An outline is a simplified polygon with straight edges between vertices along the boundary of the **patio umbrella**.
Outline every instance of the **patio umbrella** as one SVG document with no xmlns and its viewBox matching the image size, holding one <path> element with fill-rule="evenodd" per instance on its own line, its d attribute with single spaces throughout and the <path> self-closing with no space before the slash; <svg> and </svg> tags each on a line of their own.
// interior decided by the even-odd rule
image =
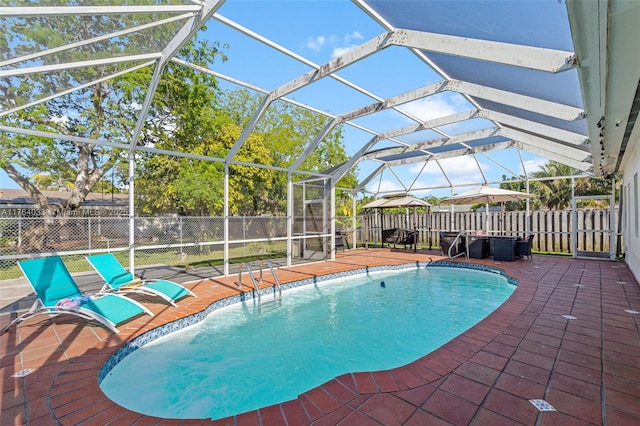
<svg viewBox="0 0 640 426">
<path fill-rule="evenodd" d="M 416 198 L 411 196 L 402 196 L 398 197 L 388 198 L 383 198 L 375 200 L 369 203 L 361 208 L 367 209 L 374 208 L 383 208 L 406 207 L 430 207 L 431 205 L 425 201 Z"/>
<path fill-rule="evenodd" d="M 507 190 L 500 188 L 491 187 L 484 185 L 482 187 L 468 191 L 462 193 L 442 200 L 441 203 L 459 205 L 466 204 L 485 203 L 487 220 L 486 227 L 488 232 L 489 208 L 489 203 L 503 203 L 509 201 L 514 201 L 532 198 L 535 196 L 533 195 L 517 191 Z"/>
</svg>

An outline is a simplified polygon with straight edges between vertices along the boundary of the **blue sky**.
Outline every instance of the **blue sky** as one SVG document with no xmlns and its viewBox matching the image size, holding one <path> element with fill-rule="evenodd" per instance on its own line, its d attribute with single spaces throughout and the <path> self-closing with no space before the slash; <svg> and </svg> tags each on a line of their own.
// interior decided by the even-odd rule
<svg viewBox="0 0 640 426">
<path fill-rule="evenodd" d="M 240 24 L 317 64 L 323 64 L 349 49 L 382 34 L 384 30 L 349 0 L 324 1 L 230 1 L 219 10 L 219 14 Z M 208 26 L 207 37 L 228 43 L 227 62 L 213 65 L 216 71 L 247 81 L 267 90 L 271 90 L 310 70 L 306 65 L 273 51 L 218 22 L 213 22 Z M 360 61 L 338 72 L 339 75 L 382 98 L 387 98 L 441 80 L 435 72 L 427 72 L 423 63 L 405 49 L 391 46 L 382 52 Z M 310 86 L 289 94 L 289 98 L 335 114 L 340 114 L 374 102 L 374 99 L 346 88 L 340 83 L 328 77 Z M 403 109 L 422 119 L 435 118 L 470 109 L 471 105 L 457 94 L 446 92 L 404 105 Z M 488 181 L 501 181 L 501 176 L 522 173 L 517 154 L 513 149 L 510 153 L 493 152 L 487 157 L 477 156 Z M 396 168 L 394 172 L 409 184 L 421 170 L 418 186 L 436 186 L 448 184 L 437 165 L 420 163 Z M 442 165 L 450 172 L 449 177 L 454 183 L 482 182 L 483 178 L 474 159 L 469 156 L 442 161 Z M 414 123 L 397 112 L 389 110 L 357 119 L 357 123 L 377 132 L 405 126 Z M 373 136 L 346 125 L 346 146 L 349 154 L 353 154 Z M 493 126 L 485 120 L 477 119 L 467 123 L 448 126 L 441 129 L 452 135 Z M 367 187 L 372 190 L 402 190 L 393 172 L 385 172 L 380 180 L 375 180 Z M 417 142 L 441 137 L 433 131 L 397 138 L 407 142 Z M 523 153 L 529 172 L 545 161 L 531 154 Z M 370 162 L 359 164 L 360 178 L 367 176 L 377 165 Z M 437 196 L 450 196 L 450 189 L 430 191 Z M 500 167 L 493 160 L 508 163 L 508 169 Z M 376 148 L 395 145 L 384 140 Z M 460 7 L 468 6 L 470 2 L 454 2 Z M 460 188 L 459 193 L 469 188 Z"/>
<path fill-rule="evenodd" d="M 219 9 L 218 13 L 271 40 L 316 64 L 326 63 L 347 50 L 382 34 L 384 30 L 349 0 L 310 0 L 268 1 L 230 0 Z M 207 24 L 207 31 L 199 36 L 228 45 L 225 51 L 229 61 L 215 63 L 212 68 L 216 71 L 247 82 L 270 91 L 310 70 L 308 66 L 273 50 L 216 20 Z M 382 98 L 387 98 L 442 79 L 434 72 L 429 72 L 416 57 L 403 48 L 391 47 L 380 53 L 367 58 L 340 71 L 338 75 Z M 325 78 L 310 86 L 292 93 L 289 98 L 334 114 L 340 114 L 374 102 L 374 98 L 355 92 L 332 78 Z M 395 168 L 394 173 L 386 172 L 367 187 L 372 190 L 402 190 L 396 175 L 409 184 L 419 175 L 417 186 L 445 186 L 447 182 L 437 165 L 419 163 Z M 422 119 L 435 118 L 470 109 L 470 105 L 455 93 L 447 92 L 404 105 L 404 110 Z M 493 152 L 477 158 L 489 182 L 500 180 L 501 176 L 522 173 L 517 153 L 512 152 Z M 453 183 L 481 183 L 483 178 L 473 157 L 467 156 L 441 161 Z M 354 121 L 376 132 L 405 126 L 414 123 L 397 112 L 389 110 Z M 373 135 L 346 125 L 345 130 L 347 152 L 352 155 Z M 452 125 L 441 129 L 451 135 L 492 126 L 486 120 L 476 119 L 462 125 Z M 442 137 L 431 130 L 398 138 L 410 143 Z M 539 2 L 530 2 L 539 13 L 554 17 L 538 7 L 543 3 L 551 7 L 554 12 L 561 14 L 564 7 L 555 0 L 546 0 Z M 533 155 L 522 153 L 530 172 L 545 161 Z M 454 5 L 458 8 L 467 7 L 474 2 L 440 2 L 429 4 L 449 10 Z M 367 176 L 378 165 L 372 162 L 359 164 L 360 178 Z M 0 175 L 0 188 L 18 188 L 1 170 Z M 450 196 L 449 189 L 428 192 L 438 196 Z M 395 145 L 384 141 L 375 148 Z M 223 82 L 221 87 L 236 88 L 233 84 Z M 507 169 L 500 167 L 496 162 L 507 164 Z M 468 187 L 460 187 L 456 192 L 463 192 Z"/>
</svg>

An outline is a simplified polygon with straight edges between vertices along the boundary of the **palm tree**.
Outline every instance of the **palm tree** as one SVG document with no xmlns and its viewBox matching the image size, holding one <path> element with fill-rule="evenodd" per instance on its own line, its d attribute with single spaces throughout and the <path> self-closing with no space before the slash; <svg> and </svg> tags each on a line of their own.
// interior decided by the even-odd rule
<svg viewBox="0 0 640 426">
<path fill-rule="evenodd" d="M 537 193 L 540 201 L 550 209 L 562 210 L 571 206 L 572 198 L 572 185 L 571 180 L 565 177 L 575 175 L 575 170 L 571 167 L 554 161 L 550 161 L 541 167 L 539 171 L 531 173 L 531 178 L 547 178 L 558 177 L 558 179 L 548 179 L 532 182 L 532 192 Z M 576 196 L 595 195 L 609 194 L 611 191 L 611 186 L 610 181 L 606 180 L 591 178 L 579 178 L 574 180 Z"/>
<path fill-rule="evenodd" d="M 564 178 L 560 179 L 549 179 L 532 182 L 533 192 L 537 193 L 542 204 L 547 206 L 550 209 L 556 209 L 561 210 L 570 206 L 572 198 L 572 189 L 571 180 Z M 531 173 L 531 178 L 545 178 L 566 176 L 570 176 L 574 174 L 574 168 L 554 161 L 550 161 L 541 167 L 539 171 Z"/>
</svg>

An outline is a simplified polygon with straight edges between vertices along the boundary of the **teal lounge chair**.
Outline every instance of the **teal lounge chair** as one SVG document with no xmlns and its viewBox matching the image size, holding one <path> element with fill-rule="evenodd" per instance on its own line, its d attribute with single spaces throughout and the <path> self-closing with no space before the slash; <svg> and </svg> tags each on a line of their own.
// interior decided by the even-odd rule
<svg viewBox="0 0 640 426">
<path fill-rule="evenodd" d="M 1 331 L 4 332 L 15 323 L 26 320 L 38 314 L 48 314 L 53 316 L 61 314 L 72 314 L 82 318 L 96 320 L 115 333 L 119 332 L 117 325 L 144 313 L 153 316 L 152 312 L 139 303 L 123 296 L 112 294 L 98 294 L 91 296 L 85 295 L 81 292 L 62 260 L 59 256 L 48 257 L 18 261 L 19 267 L 36 294 L 37 299 L 31 309 L 14 320 Z"/>
<path fill-rule="evenodd" d="M 136 279 L 131 272 L 127 271 L 111 253 L 88 256 L 86 257 L 90 264 L 106 283 L 101 292 L 135 293 L 155 296 L 159 296 L 172 305 L 176 307 L 176 301 L 182 298 L 190 295 L 196 297 L 191 291 L 179 284 L 168 280 L 146 280 Z"/>
</svg>

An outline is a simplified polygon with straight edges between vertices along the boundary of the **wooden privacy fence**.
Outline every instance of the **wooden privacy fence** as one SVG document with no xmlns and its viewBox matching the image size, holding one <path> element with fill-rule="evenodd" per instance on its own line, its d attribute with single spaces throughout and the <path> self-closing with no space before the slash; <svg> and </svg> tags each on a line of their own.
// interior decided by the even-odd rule
<svg viewBox="0 0 640 426">
<path fill-rule="evenodd" d="M 439 232 L 443 231 L 478 230 L 487 231 L 485 210 L 474 212 L 456 212 L 418 213 L 415 217 L 412 211 L 407 214 L 369 213 L 361 217 L 368 243 L 380 242 L 381 229 L 400 228 L 413 229 L 415 219 L 418 232 L 419 247 L 440 247 Z M 572 210 L 553 211 L 549 209 L 531 212 L 529 231 L 534 234 L 533 251 L 561 253 L 572 253 Z M 588 230 L 577 234 L 578 251 L 609 251 L 610 209 L 577 209 L 577 230 Z M 508 211 L 503 213 L 499 212 L 489 212 L 489 229 L 491 234 L 517 236 L 526 236 L 526 211 Z M 500 223 L 504 215 L 504 226 Z"/>
</svg>

